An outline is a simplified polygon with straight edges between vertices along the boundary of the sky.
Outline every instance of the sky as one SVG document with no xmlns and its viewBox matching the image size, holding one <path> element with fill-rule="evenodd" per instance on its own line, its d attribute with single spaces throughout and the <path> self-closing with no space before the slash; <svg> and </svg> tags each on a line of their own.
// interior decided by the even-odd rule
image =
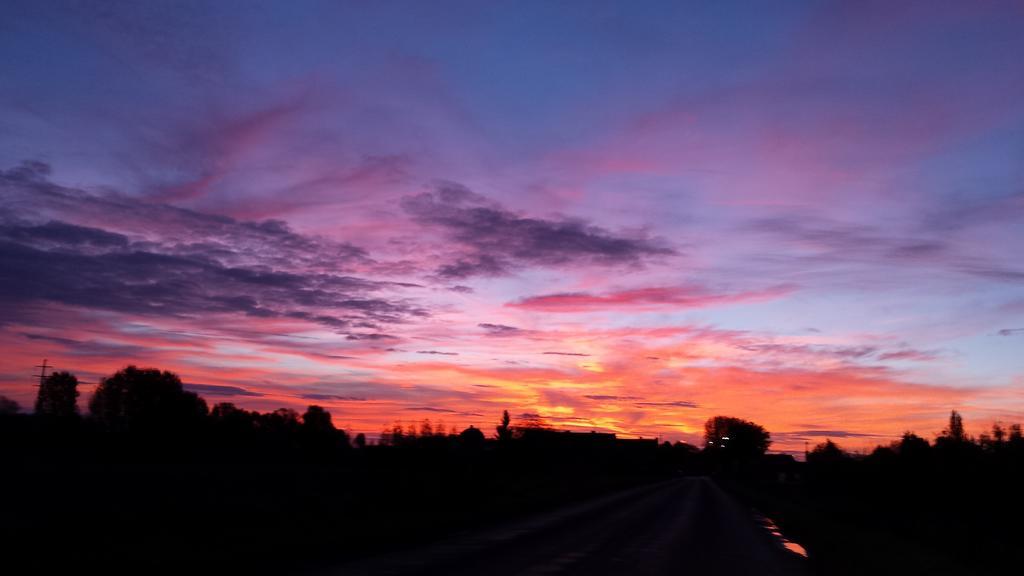
<svg viewBox="0 0 1024 576">
<path fill-rule="evenodd" d="M 338 426 L 373 436 L 390 424 L 422 421 L 492 429 L 503 410 L 559 428 L 698 442 L 706 419 L 723 414 L 753 420 L 771 431 L 777 451 L 798 451 L 829 438 L 856 450 L 891 441 L 908 429 L 931 438 L 956 408 L 975 434 L 995 421 L 1024 421 L 1024 20 L 1022 2 L 112 2 L 33 2 L 6 1 L 0 9 L 0 392 L 31 409 L 33 367 L 43 359 L 83 380 L 82 406 L 99 379 L 128 364 L 169 369 L 208 400 L 262 410 L 318 404 L 330 409 Z"/>
</svg>

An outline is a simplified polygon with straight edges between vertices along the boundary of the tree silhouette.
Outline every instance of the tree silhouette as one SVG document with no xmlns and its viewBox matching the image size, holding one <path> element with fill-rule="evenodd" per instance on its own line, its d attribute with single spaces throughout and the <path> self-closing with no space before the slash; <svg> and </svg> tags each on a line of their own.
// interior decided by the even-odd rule
<svg viewBox="0 0 1024 576">
<path fill-rule="evenodd" d="M 1021 443 L 1024 438 L 1024 435 L 1022 435 L 1022 430 L 1021 425 L 1015 423 L 1010 426 L 1008 436 L 1008 441 L 1012 444 L 1017 444 Z"/>
<path fill-rule="evenodd" d="M 951 410 L 949 421 L 947 428 L 942 431 L 942 437 L 950 441 L 959 443 L 967 441 L 967 437 L 965 432 L 961 415 L 955 410 Z"/>
<path fill-rule="evenodd" d="M 77 388 L 79 382 L 74 375 L 65 371 L 53 373 L 43 380 L 40 385 L 35 405 L 35 414 L 59 418 L 68 418 L 78 415 L 77 399 L 79 395 Z"/>
<path fill-rule="evenodd" d="M 317 405 L 310 405 L 302 416 L 303 426 L 308 430 L 318 433 L 332 433 L 336 431 L 330 412 Z"/>
<path fill-rule="evenodd" d="M 511 419 L 508 410 L 503 410 L 501 422 L 496 428 L 497 436 L 498 440 L 504 442 L 510 440 L 512 436 L 512 431 L 510 425 Z"/>
<path fill-rule="evenodd" d="M 823 443 L 819 444 L 807 454 L 807 461 L 813 463 L 830 464 L 845 461 L 849 459 L 849 455 L 836 444 L 828 439 Z"/>
<path fill-rule="evenodd" d="M 125 429 L 153 429 L 199 423 L 207 414 L 207 406 L 204 400 L 194 393 L 185 391 L 178 376 L 170 372 L 153 369 L 141 369 L 134 366 L 129 366 L 101 381 L 89 403 L 90 414 L 98 421 L 112 428 Z"/>
<path fill-rule="evenodd" d="M 736 458 L 755 458 L 764 455 L 771 443 L 770 435 L 763 427 L 752 422 L 733 417 L 717 416 L 708 420 L 705 424 L 705 436 L 706 450 Z"/>
<path fill-rule="evenodd" d="M 286 435 L 294 433 L 299 430 L 301 426 L 299 414 L 295 410 L 288 408 L 280 408 L 271 412 L 259 416 L 260 427 L 270 433 L 276 435 Z"/>
<path fill-rule="evenodd" d="M 251 412 L 237 407 L 232 403 L 228 402 L 224 402 L 214 405 L 210 412 L 210 419 L 216 427 L 232 434 L 246 434 L 250 433 L 255 429 L 259 414 L 255 412 Z"/>
<path fill-rule="evenodd" d="M 927 456 L 931 448 L 929 442 L 925 439 L 918 436 L 912 432 L 907 431 L 902 435 L 901 439 L 896 446 L 899 454 L 906 459 L 911 460 L 919 460 Z"/>
<path fill-rule="evenodd" d="M 459 434 L 459 438 L 463 445 L 472 448 L 479 448 L 484 445 L 486 440 L 482 431 L 472 426 L 470 426 L 464 430 Z"/>
</svg>

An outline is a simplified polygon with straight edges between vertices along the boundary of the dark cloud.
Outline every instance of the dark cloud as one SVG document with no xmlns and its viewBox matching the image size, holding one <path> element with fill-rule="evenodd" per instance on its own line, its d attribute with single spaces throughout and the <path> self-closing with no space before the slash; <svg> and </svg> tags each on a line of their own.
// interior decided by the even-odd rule
<svg viewBox="0 0 1024 576">
<path fill-rule="evenodd" d="M 604 401 L 625 401 L 640 400 L 640 397 L 632 396 L 604 395 L 584 395 L 585 398 L 593 400 Z"/>
<path fill-rule="evenodd" d="M 0 308 L 13 310 L 29 302 L 40 301 L 133 314 L 186 317 L 218 313 L 232 313 L 258 317 L 294 318 L 322 324 L 341 331 L 403 322 L 427 314 L 423 309 L 385 293 L 414 285 L 372 281 L 344 273 L 347 266 L 368 261 L 365 252 L 356 247 L 295 234 L 281 221 L 245 222 L 112 195 L 97 195 L 56 185 L 46 180 L 46 166 L 31 163 L 0 173 L 0 190 L 4 194 L 0 207 Z"/>
<path fill-rule="evenodd" d="M 322 401 L 340 401 L 363 402 L 368 400 L 364 397 L 331 394 L 315 393 L 308 393 L 306 394 L 301 394 L 300 398 L 304 399 Z"/>
<path fill-rule="evenodd" d="M 85 249 L 92 247 L 99 249 L 120 248 L 127 248 L 130 242 L 126 236 L 97 229 L 73 225 L 57 221 L 49 221 L 44 224 L 19 226 L 6 226 L 0 229 L 0 238 L 17 243 L 30 243 L 36 246 L 52 248 L 70 248 Z"/>
<path fill-rule="evenodd" d="M 449 286 L 449 290 L 453 292 L 467 294 L 474 293 L 474 289 L 471 287 L 463 285 L 455 285 L 450 287 Z"/>
<path fill-rule="evenodd" d="M 438 275 L 445 278 L 467 278 L 473 276 L 500 276 L 510 273 L 511 264 L 491 255 L 480 254 L 461 258 L 454 262 L 440 266 L 437 271 Z"/>
<path fill-rule="evenodd" d="M 21 333 L 26 338 L 32 340 L 54 342 L 68 347 L 80 345 L 80 341 L 68 338 L 29 333 Z"/>
<path fill-rule="evenodd" d="M 794 354 L 807 354 L 832 357 L 844 359 L 861 359 L 878 353 L 878 348 L 870 346 L 832 346 L 795 344 L 758 343 L 737 345 L 736 348 L 752 352 L 789 355 Z"/>
<path fill-rule="evenodd" d="M 546 351 L 541 354 L 548 355 L 573 356 L 578 357 L 587 357 L 591 356 L 590 354 L 582 353 L 567 352 L 551 351 Z"/>
<path fill-rule="evenodd" d="M 1024 328 L 1012 328 L 1010 329 L 1002 329 L 998 331 L 998 335 L 1003 336 L 1010 336 L 1021 333 L 1024 333 Z"/>
<path fill-rule="evenodd" d="M 690 401 L 668 401 L 664 402 L 636 402 L 635 405 L 638 406 L 661 407 L 670 407 L 693 408 L 699 408 L 698 404 Z"/>
<path fill-rule="evenodd" d="M 439 186 L 435 192 L 406 197 L 402 202 L 403 209 L 417 222 L 443 230 L 462 251 L 452 262 L 438 268 L 438 275 L 447 278 L 462 278 L 479 275 L 488 276 L 503 275 L 526 264 L 550 266 L 574 264 L 621 265 L 638 265 L 648 258 L 673 254 L 672 250 L 645 236 L 617 234 L 579 219 L 548 219 L 527 217 L 511 211 L 457 184 L 448 183 Z"/>
<path fill-rule="evenodd" d="M 415 352 L 418 354 L 435 355 L 458 356 L 459 354 L 455 352 L 448 352 L 432 350 L 423 350 Z"/>
<path fill-rule="evenodd" d="M 810 355 L 835 358 L 842 360 L 860 360 L 872 358 L 882 361 L 902 360 L 915 361 L 927 361 L 937 359 L 938 352 L 920 350 L 909 348 L 903 348 L 896 350 L 884 351 L 874 346 L 848 346 L 799 344 L 754 343 L 736 344 L 737 348 L 747 351 L 770 355 Z"/>
<path fill-rule="evenodd" d="M 489 336 L 512 336 L 520 334 L 522 330 L 516 327 L 501 324 L 481 323 L 477 326 L 487 331 Z"/>
<path fill-rule="evenodd" d="M 471 412 L 464 412 L 450 409 L 427 406 L 414 406 L 403 408 L 403 410 L 410 411 L 422 411 L 457 415 L 478 417 L 483 416 L 483 414 Z"/>
<path fill-rule="evenodd" d="M 911 349 L 904 349 L 884 353 L 879 355 L 878 359 L 882 361 L 897 360 L 922 361 L 929 361 L 937 358 L 938 354 L 934 352 Z"/>
<path fill-rule="evenodd" d="M 112 356 L 123 358 L 140 358 L 151 354 L 151 350 L 141 346 L 111 342 L 104 342 L 92 340 L 83 341 L 70 338 L 31 333 L 22 333 L 23 336 L 31 340 L 53 342 L 64 347 L 66 353 L 72 356 L 84 357 L 95 356 L 99 357 Z"/>
<path fill-rule="evenodd" d="M 823 252 L 848 258 L 869 257 L 873 259 L 888 259 L 902 261 L 918 261 L 935 259 L 946 255 L 952 249 L 947 242 L 929 235 L 918 237 L 893 235 L 875 227 L 843 223 L 796 216 L 757 220 L 749 226 L 755 231 L 779 236 L 798 242 L 802 246 L 814 247 Z"/>
<path fill-rule="evenodd" d="M 805 216 L 792 216 L 758 220 L 751 223 L 749 229 L 794 243 L 803 255 L 796 259 L 802 264 L 825 264 L 833 268 L 837 262 L 926 266 L 1006 282 L 1018 282 L 1024 280 L 1024 269 L 991 260 L 988 256 L 975 253 L 952 240 L 949 231 L 961 229 L 961 224 L 952 225 L 960 214 L 947 213 L 941 218 L 927 217 L 915 233 L 897 233 L 882 227 L 845 223 Z M 1024 195 L 1018 195 L 996 204 L 1005 207 L 1005 217 L 992 218 L 992 205 L 966 216 L 973 221 L 961 223 L 973 226 L 987 220 L 990 224 L 1016 219 L 1024 213 L 1017 204 Z"/>
<path fill-rule="evenodd" d="M 853 432 L 842 430 L 815 430 L 803 430 L 773 433 L 773 436 L 777 436 L 789 440 L 807 440 L 817 438 L 865 438 L 880 437 L 879 435 Z"/>
<path fill-rule="evenodd" d="M 989 263 L 969 262 L 960 264 L 959 269 L 963 272 L 988 279 L 1007 282 L 1015 282 L 1024 281 L 1024 270 L 1010 268 Z"/>
<path fill-rule="evenodd" d="M 188 390 L 204 396 L 231 396 L 260 397 L 265 396 L 261 393 L 257 393 L 241 387 L 203 384 L 193 384 L 187 383 L 182 386 Z"/>
<path fill-rule="evenodd" d="M 400 339 L 396 336 L 382 333 L 349 333 L 346 338 L 349 340 L 367 340 L 371 341 L 390 340 L 395 340 Z"/>
<path fill-rule="evenodd" d="M 923 219 L 923 227 L 935 233 L 945 235 L 972 227 L 982 227 L 989 228 L 999 224 L 1013 224 L 1024 218 L 1024 190 L 1007 193 L 985 194 L 959 194 L 934 203 Z"/>
</svg>

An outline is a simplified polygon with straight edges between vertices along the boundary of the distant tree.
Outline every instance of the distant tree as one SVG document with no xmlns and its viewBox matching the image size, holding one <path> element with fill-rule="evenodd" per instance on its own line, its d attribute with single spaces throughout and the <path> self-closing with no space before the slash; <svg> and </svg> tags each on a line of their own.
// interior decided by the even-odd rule
<svg viewBox="0 0 1024 576">
<path fill-rule="evenodd" d="M 424 419 L 420 426 L 420 435 L 424 437 L 430 437 L 434 435 L 434 431 L 432 423 L 429 419 Z"/>
<path fill-rule="evenodd" d="M 301 427 L 299 414 L 295 410 L 288 408 L 280 408 L 271 412 L 259 415 L 260 427 L 271 434 L 278 435 L 289 435 L 297 432 Z"/>
<path fill-rule="evenodd" d="M 705 449 L 714 453 L 719 453 L 732 457 L 745 459 L 759 457 L 764 455 L 771 443 L 770 434 L 761 426 L 749 421 L 733 417 L 717 416 L 708 420 L 705 424 Z"/>
<path fill-rule="evenodd" d="M 302 416 L 302 420 L 304 428 L 311 431 L 319 433 L 332 433 L 336 431 L 330 412 L 318 405 L 310 405 Z"/>
<path fill-rule="evenodd" d="M 955 410 L 951 410 L 949 421 L 947 428 L 942 431 L 942 437 L 953 442 L 959 443 L 968 441 L 965 431 L 961 415 Z"/>
<path fill-rule="evenodd" d="M 518 416 L 518 424 L 513 428 L 513 432 L 525 430 L 550 430 L 551 428 L 541 415 L 534 413 L 523 413 Z"/>
<path fill-rule="evenodd" d="M 354 443 L 357 448 L 362 449 L 366 448 L 367 442 L 366 437 L 364 433 L 358 433 L 354 438 Z"/>
<path fill-rule="evenodd" d="M 508 410 L 504 410 L 502 414 L 501 422 L 496 428 L 497 437 L 499 441 L 507 441 L 511 439 L 512 435 L 512 431 L 510 425 L 511 419 Z"/>
<path fill-rule="evenodd" d="M 874 448 L 870 454 L 868 460 L 877 463 L 881 462 L 887 465 L 892 462 L 898 457 L 896 447 L 899 445 L 895 442 L 888 446 L 883 446 L 879 445 Z"/>
<path fill-rule="evenodd" d="M 224 402 L 214 405 L 210 412 L 210 419 L 214 424 L 222 429 L 237 433 L 247 433 L 253 431 L 259 418 L 259 414 L 254 411 L 249 411 L 239 408 L 232 403 L 228 402 Z"/>
<path fill-rule="evenodd" d="M 995 443 L 1003 443 L 1006 439 L 1006 431 L 1001 424 L 1001 423 L 997 422 L 992 425 L 992 437 Z"/>
<path fill-rule="evenodd" d="M 390 439 L 390 445 L 395 446 L 399 446 L 405 443 L 406 440 L 404 431 L 400 423 L 396 422 L 392 427 L 389 435 Z"/>
<path fill-rule="evenodd" d="M 13 415 L 20 412 L 20 405 L 15 401 L 5 396 L 0 395 L 0 416 L 7 415 Z"/>
<path fill-rule="evenodd" d="M 824 443 L 819 444 L 807 454 L 807 460 L 809 463 L 822 464 L 832 464 L 848 460 L 851 456 L 828 438 Z"/>
<path fill-rule="evenodd" d="M 63 371 L 52 373 L 40 383 L 35 406 L 35 414 L 59 418 L 67 418 L 77 416 L 78 412 L 77 399 L 79 395 L 77 378 L 69 372 Z"/>
<path fill-rule="evenodd" d="M 485 437 L 482 431 L 472 426 L 470 426 L 464 430 L 458 435 L 461 443 L 469 447 L 476 448 L 482 447 L 485 443 Z"/>
<path fill-rule="evenodd" d="M 931 446 L 927 440 L 914 434 L 913 432 L 907 431 L 902 436 L 896 447 L 900 456 L 907 459 L 919 459 L 925 457 L 929 453 Z"/>
<path fill-rule="evenodd" d="M 1008 441 L 1012 443 L 1017 444 L 1021 443 L 1024 439 L 1024 435 L 1022 435 L 1022 426 L 1018 423 L 1010 425 L 1008 437 Z"/>
<path fill-rule="evenodd" d="M 185 391 L 178 376 L 170 372 L 153 369 L 141 369 L 134 366 L 128 366 L 109 377 L 102 379 L 89 403 L 90 414 L 98 421 L 116 428 L 155 428 L 197 423 L 207 415 L 207 406 L 204 400 L 194 393 Z"/>
</svg>

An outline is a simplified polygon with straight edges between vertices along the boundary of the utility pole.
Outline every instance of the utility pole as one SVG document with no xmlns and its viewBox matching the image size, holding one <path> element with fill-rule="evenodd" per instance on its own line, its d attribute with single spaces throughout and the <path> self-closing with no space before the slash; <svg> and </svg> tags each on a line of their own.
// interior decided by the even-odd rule
<svg viewBox="0 0 1024 576">
<path fill-rule="evenodd" d="M 34 366 L 35 368 L 39 368 L 40 370 L 39 374 L 33 375 L 33 379 L 34 378 L 39 380 L 39 384 L 34 385 L 37 386 L 41 386 L 47 376 L 46 371 L 53 366 L 47 364 L 47 359 L 44 359 L 41 365 Z"/>
</svg>

